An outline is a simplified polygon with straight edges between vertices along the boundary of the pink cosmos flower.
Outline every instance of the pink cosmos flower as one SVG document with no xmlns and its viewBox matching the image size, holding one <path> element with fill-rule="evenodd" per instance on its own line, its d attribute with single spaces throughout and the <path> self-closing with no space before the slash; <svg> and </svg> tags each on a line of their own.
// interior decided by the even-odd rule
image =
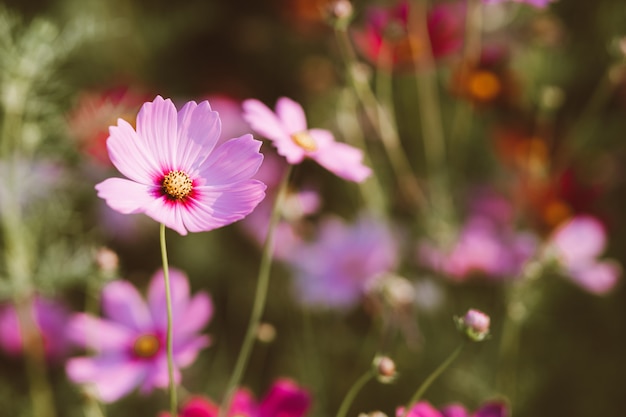
<svg viewBox="0 0 626 417">
<path fill-rule="evenodd" d="M 595 294 L 603 294 L 608 292 L 616 285 L 621 273 L 621 266 L 615 260 L 601 260 L 596 259 L 605 251 L 607 243 L 606 231 L 600 221 L 590 215 L 580 215 L 571 219 L 555 230 L 548 241 L 548 247 L 556 257 L 565 274 L 584 289 Z"/>
<path fill-rule="evenodd" d="M 509 1 L 519 3 L 524 3 L 537 8 L 545 8 L 552 2 L 556 0 L 483 0 L 483 3 L 488 4 L 492 4 L 501 3 Z"/>
<path fill-rule="evenodd" d="M 313 307 L 322 307 L 345 310 L 353 307 L 373 284 L 374 280 L 381 278 L 383 273 L 392 272 L 398 264 L 398 246 L 397 241 L 386 224 L 372 216 L 362 215 L 355 224 L 349 225 L 336 218 L 328 218 L 321 222 L 319 236 L 312 242 L 302 244 L 292 249 L 288 257 L 288 261 L 294 269 L 296 294 L 303 304 Z"/>
<path fill-rule="evenodd" d="M 362 164 L 363 154 L 361 150 L 340 142 L 336 142 L 331 131 L 320 129 L 308 129 L 305 113 L 301 105 L 285 96 L 277 100 L 275 113 L 264 104 L 256 99 L 248 99 L 243 102 L 244 118 L 254 130 L 272 141 L 277 150 L 278 154 L 285 157 L 290 164 L 299 164 L 307 157 L 313 159 L 322 166 L 340 177 L 349 181 L 362 182 L 371 174 L 371 169 Z"/>
<path fill-rule="evenodd" d="M 208 101 L 197 103 L 190 100 L 178 113 L 171 100 L 157 96 L 154 100 L 143 105 L 137 117 L 137 131 L 125 120 L 118 119 L 118 125 L 111 127 L 107 145 L 110 158 L 115 167 L 130 179 L 110 178 L 96 185 L 98 196 L 104 199 L 110 207 L 122 213 L 143 213 L 184 235 L 189 231 L 194 232 L 207 231 L 224 226 L 239 220 L 249 214 L 264 197 L 265 184 L 251 178 L 261 165 L 263 157 L 259 152 L 261 142 L 255 140 L 248 134 L 216 146 L 220 136 L 221 123 L 217 112 L 212 111 Z"/>
<path fill-rule="evenodd" d="M 96 356 L 74 358 L 68 361 L 66 370 L 71 382 L 93 385 L 99 398 L 104 402 L 116 401 L 137 386 L 141 386 L 141 392 L 146 393 L 157 387 L 167 387 L 169 382 L 166 350 L 167 316 L 165 289 L 163 274 L 161 269 L 152 277 L 147 296 L 147 304 L 143 301 L 138 291 L 127 281 L 119 280 L 111 282 L 104 287 L 102 294 L 103 311 L 106 318 L 102 319 L 81 313 L 74 316 L 68 325 L 69 336 L 77 343 L 96 351 Z M 194 361 L 199 351 L 210 343 L 209 336 L 197 334 L 208 323 L 213 311 L 212 303 L 208 294 L 201 292 L 190 298 L 188 281 L 183 272 L 170 268 L 173 311 L 173 354 L 176 382 L 181 381 L 180 369 L 189 365 Z"/>
<path fill-rule="evenodd" d="M 283 378 L 276 381 L 258 405 L 248 390 L 242 389 L 238 390 L 233 400 L 227 417 L 303 417 L 309 408 L 311 400 L 307 391 L 299 386 L 292 380 Z M 182 408 L 179 417 L 217 417 L 219 408 L 215 403 L 208 399 L 200 397 L 192 397 Z M 158 417 L 171 417 L 169 412 L 161 412 Z"/>
<path fill-rule="evenodd" d="M 412 408 L 407 415 L 407 417 L 508 417 L 509 413 L 508 408 L 505 403 L 498 401 L 491 401 L 484 404 L 475 412 L 471 415 L 462 405 L 456 404 L 448 405 L 439 410 L 435 409 L 431 404 L 425 401 L 421 401 Z M 404 408 L 398 408 L 396 412 L 396 417 L 400 417 L 404 415 Z"/>
<path fill-rule="evenodd" d="M 64 305 L 56 301 L 39 297 L 34 297 L 31 313 L 34 322 L 38 328 L 39 334 L 42 339 L 45 357 L 52 361 L 64 358 L 68 353 L 72 345 L 66 333 L 66 326 L 70 313 Z M 7 354 L 16 356 L 22 354 L 24 347 L 24 342 L 16 310 L 13 305 L 5 305 L 0 310 L 0 346 Z"/>
</svg>

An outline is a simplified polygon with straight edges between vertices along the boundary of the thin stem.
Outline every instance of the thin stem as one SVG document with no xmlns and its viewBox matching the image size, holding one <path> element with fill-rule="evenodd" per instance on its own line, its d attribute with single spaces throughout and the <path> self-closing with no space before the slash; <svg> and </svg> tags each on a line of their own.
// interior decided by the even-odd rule
<svg viewBox="0 0 626 417">
<path fill-rule="evenodd" d="M 220 407 L 219 413 L 219 417 L 224 417 L 228 411 L 236 390 L 242 378 L 248 362 L 257 333 L 259 324 L 264 310 L 268 291 L 270 274 L 274 249 L 275 231 L 279 222 L 284 199 L 287 191 L 288 182 L 291 170 L 290 165 L 281 182 L 271 215 L 258 274 L 256 293 L 249 323 L 235 367 L 228 382 L 224 398 Z"/>
<path fill-rule="evenodd" d="M 160 224 L 160 240 L 161 252 L 166 293 L 167 325 L 167 335 L 166 339 L 167 349 L 167 358 L 169 385 L 170 407 L 170 416 L 175 417 L 178 415 L 178 411 L 176 385 L 174 375 L 173 344 L 173 330 L 172 307 L 171 284 L 170 286 L 168 259 L 167 252 L 165 234 L 165 224 Z"/>
<path fill-rule="evenodd" d="M 422 396 L 430 386 L 443 372 L 458 356 L 465 346 L 465 342 L 462 342 L 448 357 L 441 365 L 432 372 L 420 386 L 408 403 L 403 413 L 403 417 L 407 416 L 413 406 L 420 400 Z"/>
<path fill-rule="evenodd" d="M 374 378 L 375 374 L 371 366 L 353 385 L 348 392 L 344 398 L 336 415 L 336 417 L 344 417 L 346 416 L 350 406 L 353 402 L 356 396 L 363 387 L 369 381 Z"/>
</svg>

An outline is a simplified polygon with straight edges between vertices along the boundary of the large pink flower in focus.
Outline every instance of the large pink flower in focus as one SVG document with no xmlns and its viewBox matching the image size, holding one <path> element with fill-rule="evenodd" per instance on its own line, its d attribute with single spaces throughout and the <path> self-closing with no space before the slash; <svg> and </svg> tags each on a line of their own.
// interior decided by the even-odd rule
<svg viewBox="0 0 626 417">
<path fill-rule="evenodd" d="M 276 381 L 258 405 L 252 394 L 247 389 L 239 389 L 235 394 L 227 417 L 303 417 L 309 409 L 311 400 L 308 392 L 289 379 L 283 378 Z M 219 407 L 212 401 L 202 397 L 193 397 L 183 405 L 179 417 L 218 417 Z M 161 412 L 158 417 L 171 417 L 169 412 Z"/>
<path fill-rule="evenodd" d="M 224 226 L 239 220 L 249 214 L 264 197 L 265 184 L 251 178 L 258 170 L 263 158 L 259 151 L 261 143 L 248 134 L 216 146 L 220 136 L 221 123 L 217 112 L 212 111 L 208 101 L 187 103 L 178 113 L 171 100 L 157 96 L 154 100 L 143 105 L 137 117 L 137 131 L 125 120 L 118 119 L 118 126 L 111 126 L 107 146 L 111 160 L 117 169 L 129 179 L 110 178 L 96 185 L 98 196 L 104 199 L 110 207 L 122 213 L 143 213 L 184 235 L 189 231 L 194 232 L 207 231 Z"/>
<path fill-rule="evenodd" d="M 598 260 L 599 256 L 603 253 L 606 247 L 606 232 L 602 224 L 596 218 L 586 215 L 580 215 L 571 219 L 555 230 L 549 239 L 548 247 L 556 257 L 564 271 L 574 282 L 589 292 L 597 294 L 603 294 L 611 290 L 617 283 L 622 271 L 620 266 L 615 260 Z"/>
<path fill-rule="evenodd" d="M 363 155 L 362 151 L 344 143 L 336 142 L 331 131 L 320 129 L 308 129 L 305 113 L 301 105 L 285 96 L 277 101 L 275 112 L 261 102 L 255 99 L 248 99 L 243 102 L 244 118 L 254 130 L 272 141 L 277 150 L 278 154 L 285 157 L 290 164 L 299 164 L 307 157 L 313 159 L 322 166 L 338 176 L 351 181 L 360 182 L 366 179 L 371 173 L 371 169 L 362 164 Z"/>
<path fill-rule="evenodd" d="M 509 413 L 506 404 L 500 401 L 492 401 L 484 403 L 481 407 L 472 414 L 467 411 L 462 405 L 456 404 L 450 404 L 438 410 L 429 403 L 425 401 L 421 401 L 412 407 L 406 417 L 508 417 Z M 404 408 L 401 407 L 396 410 L 396 417 L 402 417 L 404 414 Z"/>
<path fill-rule="evenodd" d="M 165 288 L 163 274 L 161 269 L 153 277 L 150 284 L 146 304 L 137 290 L 127 281 L 119 280 L 111 282 L 104 287 L 102 294 L 103 311 L 106 318 L 101 319 L 83 313 L 75 315 L 68 325 L 69 336 L 76 342 L 95 351 L 95 356 L 74 358 L 68 361 L 66 368 L 69 379 L 76 383 L 92 385 L 103 402 L 114 402 L 138 386 L 146 393 L 157 387 L 167 387 L 169 382 L 166 350 L 167 316 Z M 210 297 L 202 292 L 190 298 L 188 281 L 183 272 L 170 267 L 173 317 L 173 355 L 176 381 L 180 381 L 180 369 L 190 365 L 195 359 L 199 351 L 210 343 L 209 336 L 197 334 L 207 323 L 212 315 L 213 309 Z"/>
<path fill-rule="evenodd" d="M 67 354 L 71 346 L 66 331 L 66 326 L 70 313 L 64 305 L 59 302 L 35 296 L 32 306 L 31 314 L 43 343 L 44 354 L 47 360 L 56 360 L 63 359 Z M 17 313 L 13 305 L 5 305 L 0 310 L 0 347 L 7 353 L 11 355 L 21 355 L 25 346 Z"/>
</svg>

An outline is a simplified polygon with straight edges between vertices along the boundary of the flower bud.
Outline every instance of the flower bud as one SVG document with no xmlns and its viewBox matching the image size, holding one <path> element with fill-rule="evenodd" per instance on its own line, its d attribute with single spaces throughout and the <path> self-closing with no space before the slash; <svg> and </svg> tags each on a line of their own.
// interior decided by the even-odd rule
<svg viewBox="0 0 626 417">
<path fill-rule="evenodd" d="M 95 257 L 95 261 L 98 267 L 103 274 L 107 277 L 116 275 L 119 264 L 119 259 L 117 253 L 110 249 L 105 247 L 102 247 L 96 250 Z"/>
<path fill-rule="evenodd" d="M 477 342 L 484 340 L 489 336 L 490 317 L 481 311 L 475 309 L 471 309 L 461 318 L 455 316 L 455 321 L 459 330 L 471 340 Z"/>
<path fill-rule="evenodd" d="M 329 18 L 334 25 L 339 28 L 345 28 L 349 23 L 353 15 L 354 10 L 352 3 L 348 0 L 335 0 L 330 3 L 327 8 L 327 14 Z"/>
<path fill-rule="evenodd" d="M 391 383 L 396 378 L 397 374 L 395 363 L 392 359 L 386 356 L 377 356 L 374 358 L 373 365 L 378 381 L 382 383 Z"/>
</svg>

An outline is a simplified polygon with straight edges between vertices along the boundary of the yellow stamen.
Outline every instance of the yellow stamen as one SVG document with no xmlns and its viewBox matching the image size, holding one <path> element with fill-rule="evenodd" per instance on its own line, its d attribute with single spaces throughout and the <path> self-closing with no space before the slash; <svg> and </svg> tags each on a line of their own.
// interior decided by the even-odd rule
<svg viewBox="0 0 626 417">
<path fill-rule="evenodd" d="M 317 145 L 313 137 L 306 131 L 301 131 L 291 135 L 291 139 L 292 139 L 294 143 L 306 151 L 311 152 L 317 150 Z"/>
<path fill-rule="evenodd" d="M 133 351 L 136 356 L 144 358 L 149 358 L 154 356 L 159 350 L 160 346 L 160 343 L 156 336 L 149 334 L 138 336 L 133 345 Z"/>
<path fill-rule="evenodd" d="M 170 171 L 164 178 L 162 184 L 163 193 L 164 192 L 173 199 L 182 200 L 190 194 L 193 188 L 193 184 L 192 181 L 188 175 L 182 171 Z"/>
</svg>

